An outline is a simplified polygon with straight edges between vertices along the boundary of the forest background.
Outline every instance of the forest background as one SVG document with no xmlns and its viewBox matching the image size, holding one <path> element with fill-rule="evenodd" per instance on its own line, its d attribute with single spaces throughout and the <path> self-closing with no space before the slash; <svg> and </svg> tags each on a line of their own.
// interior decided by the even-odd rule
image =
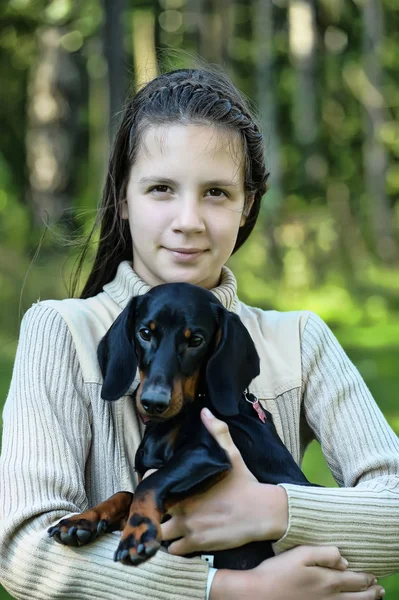
<svg viewBox="0 0 399 600">
<path fill-rule="evenodd" d="M 81 240 L 91 227 L 101 195 L 109 147 L 126 96 L 162 70 L 193 65 L 192 55 L 224 69 L 257 106 L 264 133 L 271 178 L 259 221 L 252 237 L 230 262 L 239 282 L 240 298 L 250 304 L 278 310 L 312 309 L 326 320 L 368 383 L 375 398 L 394 430 L 399 433 L 398 397 L 399 378 L 399 0 L 102 0 L 12 0 L 2 3 L 0 17 L 0 408 L 7 394 L 22 314 L 39 298 L 61 298 L 68 295 L 67 286 Z M 323 461 L 319 445 L 312 443 L 305 458 L 304 469 L 311 479 L 325 485 L 336 485 Z M 388 598 L 399 598 L 399 575 L 384 580 Z M 0 587 L 0 599 L 10 598 Z"/>
</svg>

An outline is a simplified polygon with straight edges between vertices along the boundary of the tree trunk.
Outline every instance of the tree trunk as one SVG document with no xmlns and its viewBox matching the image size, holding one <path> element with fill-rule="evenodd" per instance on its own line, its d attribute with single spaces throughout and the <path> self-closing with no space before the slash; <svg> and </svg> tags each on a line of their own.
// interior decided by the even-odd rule
<svg viewBox="0 0 399 600">
<path fill-rule="evenodd" d="M 278 120 L 276 99 L 277 95 L 274 73 L 274 53 L 273 34 L 274 30 L 273 11 L 273 3 L 262 0 L 257 0 L 253 6 L 253 29 L 254 45 L 256 49 L 255 61 L 256 73 L 256 96 L 265 144 L 266 163 L 270 172 L 269 187 L 262 209 L 261 218 L 268 248 L 268 256 L 270 260 L 270 265 L 276 273 L 281 272 L 282 264 L 281 254 L 274 233 L 275 227 L 278 222 L 283 199 L 283 195 L 281 175 L 281 153 L 277 124 Z"/>
<path fill-rule="evenodd" d="M 28 90 L 28 123 L 26 141 L 28 170 L 30 187 L 28 194 L 32 204 L 33 221 L 37 226 L 45 221 L 51 224 L 61 219 L 72 229 L 74 223 L 71 208 L 71 198 L 73 191 L 73 174 L 76 170 L 75 165 L 77 147 L 79 106 L 82 100 L 80 73 L 76 61 L 76 53 L 70 53 L 62 47 L 60 42 L 64 31 L 59 27 L 41 27 L 38 32 L 38 55 L 36 65 L 32 70 Z"/>
<path fill-rule="evenodd" d="M 230 62 L 228 50 L 228 45 L 233 32 L 233 8 L 232 4 L 233 0 L 200 0 L 197 4 L 197 13 L 199 17 L 198 23 L 200 35 L 200 41 L 199 48 L 201 57 L 208 61 L 220 65 L 228 72 L 230 67 Z"/>
<path fill-rule="evenodd" d="M 186 0 L 184 7 L 183 17 L 184 23 L 184 47 L 190 52 L 194 54 L 201 54 L 201 43 L 202 33 L 204 26 L 202 22 L 204 18 L 204 0 Z"/>
<path fill-rule="evenodd" d="M 309 146 L 314 143 L 317 137 L 318 129 L 317 109 L 314 72 L 315 66 L 316 34 L 314 0 L 290 0 L 289 7 L 289 39 L 290 49 L 296 76 L 296 86 L 293 107 L 293 120 L 295 136 L 298 142 L 304 146 Z"/>
<path fill-rule="evenodd" d="M 104 25 L 103 29 L 104 43 L 104 53 L 108 68 L 109 102 L 109 124 L 110 138 L 112 139 L 115 133 L 119 123 L 119 114 L 124 103 L 126 95 L 125 71 L 124 56 L 122 16 L 124 7 L 124 0 L 103 0 L 104 12 Z"/>
<path fill-rule="evenodd" d="M 379 138 L 380 131 L 385 119 L 385 105 L 381 90 L 383 75 L 380 57 L 381 47 L 383 40 L 383 9 L 379 0 L 365 0 L 363 12 L 363 51 L 365 75 L 370 86 L 362 96 L 364 108 L 365 130 L 365 138 L 363 148 L 363 156 L 368 204 L 369 229 L 370 229 L 375 252 L 382 261 L 389 263 L 398 258 L 398 247 L 394 231 L 394 215 L 386 191 L 385 182 L 388 160 L 386 151 Z"/>
<path fill-rule="evenodd" d="M 137 9 L 132 12 L 133 24 L 132 22 L 133 51 L 135 70 L 135 86 L 137 91 L 147 83 L 157 76 L 158 72 L 158 63 L 155 46 L 155 34 L 156 36 L 155 16 L 152 7 L 148 9 Z"/>
<path fill-rule="evenodd" d="M 358 288 L 359 279 L 357 275 L 358 270 L 356 267 L 361 259 L 361 256 L 365 249 L 362 238 L 350 208 L 350 190 L 348 184 L 338 181 L 331 181 L 327 184 L 326 193 L 326 197 L 330 212 L 334 220 L 337 233 L 337 253 L 340 261 L 341 271 L 345 277 L 346 288 L 354 294 L 357 292 Z"/>
<path fill-rule="evenodd" d="M 108 116 L 110 112 L 109 107 L 108 82 L 108 71 L 103 51 L 103 41 L 100 33 L 86 42 L 85 49 L 87 64 L 88 86 L 88 156 L 86 186 L 85 193 L 76 198 L 75 203 L 79 211 L 83 211 L 82 222 L 91 224 L 95 213 L 90 214 L 88 220 L 86 214 L 88 199 L 90 208 L 95 209 L 99 203 L 102 193 L 109 155 L 109 123 Z"/>
</svg>

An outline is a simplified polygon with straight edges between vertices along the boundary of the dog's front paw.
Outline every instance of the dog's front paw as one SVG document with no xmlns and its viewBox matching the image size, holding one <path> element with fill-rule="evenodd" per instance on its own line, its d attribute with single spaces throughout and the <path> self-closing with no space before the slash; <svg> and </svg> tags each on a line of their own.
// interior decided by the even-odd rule
<svg viewBox="0 0 399 600">
<path fill-rule="evenodd" d="M 107 533 L 109 524 L 107 520 L 96 518 L 94 515 L 91 519 L 86 518 L 82 518 L 82 515 L 77 515 L 69 518 L 63 519 L 56 525 L 49 528 L 47 532 L 49 536 L 55 539 L 58 543 L 69 546 L 81 546 L 89 543 L 96 539 L 101 533 Z"/>
<path fill-rule="evenodd" d="M 146 517 L 135 512 L 130 518 L 123 531 L 121 541 L 114 555 L 114 561 L 120 561 L 125 564 L 132 564 L 136 566 L 149 559 L 156 553 L 160 546 L 161 540 L 161 533 L 159 524 Z"/>
</svg>

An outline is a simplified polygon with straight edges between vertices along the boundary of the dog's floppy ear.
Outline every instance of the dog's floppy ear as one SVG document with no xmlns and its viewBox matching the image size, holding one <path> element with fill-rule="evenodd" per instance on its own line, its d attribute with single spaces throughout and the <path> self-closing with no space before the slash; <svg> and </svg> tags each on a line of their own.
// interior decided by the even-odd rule
<svg viewBox="0 0 399 600">
<path fill-rule="evenodd" d="M 137 298 L 135 296 L 117 318 L 100 342 L 97 352 L 97 355 L 104 380 L 101 393 L 101 397 L 106 400 L 115 401 L 125 394 L 135 377 L 137 368 L 137 359 L 134 344 L 130 336 L 134 329 L 134 318 Z"/>
<path fill-rule="evenodd" d="M 260 373 L 259 358 L 255 346 L 246 328 L 238 316 L 217 305 L 216 309 L 220 328 L 220 340 L 213 355 L 209 359 L 206 370 L 206 378 L 211 404 L 221 416 L 233 416 L 238 414 L 238 406 L 241 395 L 246 389 L 250 383 Z"/>
</svg>

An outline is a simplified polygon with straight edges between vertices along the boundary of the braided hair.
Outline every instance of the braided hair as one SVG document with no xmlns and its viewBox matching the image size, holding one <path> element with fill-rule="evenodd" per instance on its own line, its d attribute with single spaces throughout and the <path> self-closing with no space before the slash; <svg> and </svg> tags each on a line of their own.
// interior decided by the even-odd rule
<svg viewBox="0 0 399 600">
<path fill-rule="evenodd" d="M 133 250 L 128 220 L 121 220 L 119 206 L 125 197 L 130 169 L 139 152 L 146 129 L 151 126 L 174 124 L 195 124 L 222 127 L 239 134 L 243 142 L 244 160 L 244 181 L 246 222 L 239 230 L 233 253 L 241 247 L 253 230 L 259 213 L 261 199 L 265 192 L 268 175 L 265 165 L 263 137 L 245 99 L 225 74 L 202 69 L 179 69 L 161 75 L 151 81 L 127 102 L 111 153 L 102 202 L 100 206 L 97 221 L 82 253 L 73 285 L 73 293 L 94 230 L 100 224 L 100 240 L 95 261 L 81 296 L 86 298 L 100 292 L 104 284 L 112 280 L 121 261 L 133 259 Z"/>
</svg>

